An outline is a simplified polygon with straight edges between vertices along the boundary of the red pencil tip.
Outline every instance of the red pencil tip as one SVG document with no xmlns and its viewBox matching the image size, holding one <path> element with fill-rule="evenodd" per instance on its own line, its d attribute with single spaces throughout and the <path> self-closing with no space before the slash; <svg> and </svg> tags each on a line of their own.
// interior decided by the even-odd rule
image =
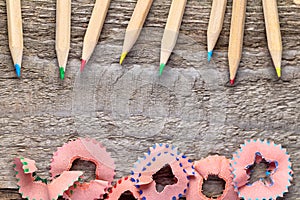
<svg viewBox="0 0 300 200">
<path fill-rule="evenodd" d="M 86 64 L 86 60 L 83 60 L 82 58 L 80 70 L 82 72 L 84 69 Z"/>
<path fill-rule="evenodd" d="M 234 81 L 235 81 L 233 78 L 231 81 L 230 79 L 230 84 L 233 85 L 234 85 Z"/>
</svg>

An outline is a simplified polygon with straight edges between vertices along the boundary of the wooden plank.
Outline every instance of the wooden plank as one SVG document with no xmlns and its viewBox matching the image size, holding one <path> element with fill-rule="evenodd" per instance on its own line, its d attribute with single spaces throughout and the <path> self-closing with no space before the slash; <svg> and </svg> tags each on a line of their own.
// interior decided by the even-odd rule
<svg viewBox="0 0 300 200">
<path fill-rule="evenodd" d="M 249 1 L 247 7 L 243 56 L 239 70 L 236 87 L 227 87 L 228 75 L 228 65 L 227 54 L 232 0 L 228 1 L 224 24 L 212 62 L 207 64 L 206 33 L 210 11 L 211 1 L 207 0 L 200 1 L 192 0 L 188 1 L 177 44 L 162 77 L 158 77 L 160 43 L 167 18 L 171 0 L 154 1 L 141 36 L 121 67 L 118 63 L 126 28 L 135 5 L 136 0 L 112 0 L 101 36 L 100 41 L 83 74 L 79 75 L 80 59 L 83 39 L 92 9 L 93 1 L 87 0 L 72 0 L 72 29 L 71 46 L 66 79 L 60 82 L 55 52 L 55 0 L 37 0 L 33 1 L 22 1 L 22 8 L 24 36 L 24 54 L 21 80 L 16 79 L 8 45 L 5 2 L 0 0 L 0 28 L 0 61 L 0 143 L 1 147 L 0 168 L 0 199 L 21 199 L 16 193 L 17 188 L 11 163 L 13 157 L 22 155 L 37 161 L 40 176 L 47 177 L 52 153 L 60 146 L 71 139 L 88 136 L 102 142 L 115 160 L 117 168 L 117 178 L 128 174 L 134 161 L 145 152 L 154 142 L 169 142 L 177 146 L 193 160 L 197 160 L 212 154 L 220 154 L 229 157 L 242 144 L 244 139 L 257 138 L 267 138 L 283 145 L 291 155 L 295 179 L 289 193 L 285 195 L 285 199 L 299 199 L 300 193 L 300 163 L 299 146 L 300 74 L 298 49 L 300 45 L 299 34 L 300 17 L 299 8 L 291 1 L 278 0 L 279 15 L 281 24 L 283 45 L 282 70 L 282 81 L 276 81 L 276 76 L 268 50 L 261 1 Z"/>
</svg>

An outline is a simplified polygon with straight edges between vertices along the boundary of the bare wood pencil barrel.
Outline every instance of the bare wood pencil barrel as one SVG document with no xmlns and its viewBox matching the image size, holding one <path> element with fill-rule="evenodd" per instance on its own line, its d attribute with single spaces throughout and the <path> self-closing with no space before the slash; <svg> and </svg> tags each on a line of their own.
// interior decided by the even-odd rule
<svg viewBox="0 0 300 200">
<path fill-rule="evenodd" d="M 84 68 L 86 63 L 90 58 L 98 42 L 102 29 L 106 16 L 110 4 L 110 0 L 97 0 L 94 7 L 88 27 L 84 38 L 82 54 L 82 59 L 81 70 L 82 72 Z"/>
<path fill-rule="evenodd" d="M 57 0 L 56 11 L 56 49 L 57 57 L 60 73 L 60 78 L 63 80 L 65 76 L 65 72 L 67 64 L 70 47 L 71 21 L 71 0 Z"/>
<path fill-rule="evenodd" d="M 136 42 L 139 36 L 147 16 L 151 7 L 153 0 L 139 0 L 136 5 L 126 30 L 124 41 L 121 58 L 120 59 L 120 64 L 122 64 L 126 56 Z"/>
<path fill-rule="evenodd" d="M 9 39 L 9 46 L 14 64 L 17 76 L 20 77 L 21 75 L 21 67 L 23 52 L 23 33 L 22 26 L 21 5 L 21 1 L 19 0 L 8 0 L 6 1 L 7 13 L 7 24 Z"/>
<path fill-rule="evenodd" d="M 162 74 L 162 72 L 169 59 L 170 56 L 176 44 L 179 33 L 179 31 L 184 13 L 187 0 L 173 0 L 170 8 L 167 22 L 165 28 L 161 44 L 160 65 L 160 74 Z"/>
<path fill-rule="evenodd" d="M 229 42 L 228 53 L 229 68 L 230 78 L 230 84 L 234 84 L 235 77 L 237 72 L 242 55 L 243 46 L 244 32 L 244 28 L 246 12 L 247 0 L 233 0 L 232 12 L 231 21 L 231 25 Z"/>
<path fill-rule="evenodd" d="M 39 169 L 38 176 L 47 177 L 52 153 L 66 142 L 79 137 L 90 137 L 102 142 L 115 161 L 117 178 L 128 175 L 133 163 L 155 142 L 165 142 L 172 143 L 193 160 L 198 160 L 209 155 L 218 154 L 230 158 L 244 140 L 254 138 L 266 138 L 286 148 L 293 164 L 294 180 L 288 193 L 281 200 L 298 200 L 300 196 L 299 114 L 300 84 L 300 58 L 299 49 L 300 5 L 295 5 L 292 0 L 277 0 L 282 38 L 282 73 L 281 80 L 277 81 L 273 62 L 269 52 L 264 19 L 262 1 L 247 1 L 243 55 L 239 67 L 239 76 L 236 87 L 225 87 L 228 80 L 228 51 L 232 5 L 232 0 L 228 0 L 223 26 L 212 62 L 207 63 L 207 32 L 212 0 L 191 0 L 187 2 L 176 46 L 170 58 L 168 72 L 158 78 L 158 67 L 162 36 L 172 0 L 154 0 L 140 37 L 123 66 L 118 63 L 127 26 L 136 5 L 137 0 L 112 0 L 98 44 L 83 73 L 79 73 L 80 62 L 84 37 L 95 2 L 87 0 L 72 0 L 71 39 L 67 70 L 64 82 L 60 80 L 55 49 L 56 0 L 21 1 L 24 43 L 21 79 L 17 80 L 9 47 L 6 6 L 5 1 L 0 1 L 0 86 L 0 153 L 0 200 L 20 200 L 12 165 L 12 159 L 17 156 L 25 156 L 35 160 Z M 89 164 L 82 167 L 86 173 L 94 174 L 93 168 Z M 210 191 L 214 191 L 216 186 L 211 184 Z"/>
<path fill-rule="evenodd" d="M 208 57 L 208 61 L 210 61 L 213 53 L 213 50 L 218 40 L 220 34 L 222 30 L 225 13 L 225 12 L 227 5 L 227 0 L 213 0 L 210 17 L 208 26 L 207 35 L 207 41 Z"/>
<path fill-rule="evenodd" d="M 278 77 L 281 77 L 281 69 L 282 49 L 282 43 L 281 34 L 278 15 L 277 2 L 276 0 L 263 0 L 263 7 L 265 19 L 266 32 L 267 36 L 269 50 L 273 61 L 276 72 Z"/>
</svg>

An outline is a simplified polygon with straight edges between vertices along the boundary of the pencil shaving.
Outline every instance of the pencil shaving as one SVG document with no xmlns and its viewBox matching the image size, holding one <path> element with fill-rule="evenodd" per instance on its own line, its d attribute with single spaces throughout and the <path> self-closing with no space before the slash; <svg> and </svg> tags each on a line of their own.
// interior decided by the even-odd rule
<svg viewBox="0 0 300 200">
<path fill-rule="evenodd" d="M 202 200 L 210 200 L 214 199 L 221 200 L 237 200 L 239 199 L 237 194 L 234 190 L 231 174 L 230 165 L 230 161 L 223 156 L 219 156 L 215 155 L 216 156 L 210 156 L 206 158 L 199 161 L 196 161 L 194 165 L 195 167 L 196 173 L 197 171 L 196 176 L 191 178 L 190 183 L 190 188 L 189 188 L 186 196 L 187 200 L 199 199 Z M 225 181 L 225 188 L 222 194 L 216 198 L 209 198 L 204 194 L 202 192 L 202 186 L 204 182 L 204 180 L 207 180 L 210 175 L 214 175 L 217 176 Z"/>
<path fill-rule="evenodd" d="M 129 191 L 132 195 L 134 198 L 138 199 L 140 195 L 139 194 L 137 189 L 134 184 L 130 179 L 129 177 L 124 177 L 120 179 L 119 179 L 110 191 L 106 199 L 109 200 L 114 200 L 119 199 L 124 192 Z"/>
<path fill-rule="evenodd" d="M 47 181 L 42 179 L 38 177 L 34 178 L 33 174 L 37 169 L 35 165 L 35 161 L 25 158 L 14 158 L 14 168 L 16 172 L 17 184 L 19 187 L 19 193 L 21 193 L 22 197 L 31 200 L 35 199 L 50 200 L 57 199 L 58 197 L 63 195 L 64 191 L 68 190 L 68 189 L 84 172 L 78 171 L 70 171 L 64 172 L 58 177 L 52 180 L 52 182 L 46 184 Z"/>
<path fill-rule="evenodd" d="M 73 161 L 79 159 L 93 162 L 96 166 L 96 180 L 92 181 L 89 183 L 78 183 L 76 188 L 72 188 L 72 192 L 70 191 L 67 192 L 66 196 L 71 196 L 71 198 L 75 200 L 84 197 L 81 195 L 87 195 L 86 199 L 93 199 L 102 197 L 109 186 L 110 186 L 115 174 L 115 165 L 113 160 L 110 155 L 102 145 L 102 144 L 92 139 L 84 138 L 80 138 L 66 144 L 59 148 L 54 154 L 52 160 L 51 167 L 50 171 L 53 177 L 65 171 L 69 171 L 72 166 Z"/>
<path fill-rule="evenodd" d="M 35 161 L 27 158 L 19 157 L 21 158 L 19 158 L 22 163 L 22 167 L 25 174 L 31 174 L 35 172 L 36 170 L 37 172 L 37 168 L 35 164 Z"/>
<path fill-rule="evenodd" d="M 138 186 L 141 197 L 148 200 L 167 199 L 178 198 L 186 194 L 186 189 L 188 189 L 190 176 L 192 176 L 195 174 L 194 169 L 190 160 L 185 156 L 177 151 L 177 148 L 172 145 L 166 144 L 156 144 L 150 148 L 143 158 L 139 159 L 136 163 L 132 171 L 132 176 L 131 180 Z M 152 177 L 155 173 L 165 166 L 165 165 L 169 165 L 177 181 L 174 185 L 166 185 L 163 190 L 164 191 L 158 192 L 156 189 L 156 184 Z"/>
<path fill-rule="evenodd" d="M 257 140 L 252 140 L 244 142 L 246 143 L 240 147 L 242 148 L 234 154 L 231 163 L 233 169 L 233 173 L 234 177 L 233 179 L 235 187 L 239 192 L 239 197 L 247 199 L 275 199 L 278 197 L 282 197 L 285 192 L 288 192 L 288 188 L 291 184 L 292 176 L 291 164 L 289 160 L 289 156 L 286 151 L 286 150 L 281 147 L 281 145 L 277 145 L 272 142 Z M 255 163 L 259 163 L 263 160 L 266 160 L 269 165 L 270 165 L 266 172 L 268 174 L 271 181 L 270 183 L 266 184 L 263 178 L 251 184 L 248 181 L 250 177 L 248 170 Z"/>
<path fill-rule="evenodd" d="M 70 187 L 68 191 L 65 192 L 63 196 L 65 199 L 72 200 L 83 200 L 81 199 L 88 200 L 92 200 L 96 199 L 103 198 L 103 194 L 105 194 L 108 187 L 108 183 L 107 181 L 97 180 L 93 180 L 88 183 L 83 183 L 77 182 L 72 186 Z"/>
<path fill-rule="evenodd" d="M 115 166 L 114 162 L 110 155 L 102 145 L 102 144 L 96 141 L 96 140 L 84 138 L 84 139 L 80 138 L 70 142 L 64 145 L 57 150 L 54 154 L 52 160 L 51 167 L 50 171 L 53 177 L 54 177 L 64 171 L 68 171 L 72 166 L 73 160 L 80 159 L 93 162 L 96 166 L 96 179 L 106 180 L 110 182 L 113 181 Z"/>
</svg>

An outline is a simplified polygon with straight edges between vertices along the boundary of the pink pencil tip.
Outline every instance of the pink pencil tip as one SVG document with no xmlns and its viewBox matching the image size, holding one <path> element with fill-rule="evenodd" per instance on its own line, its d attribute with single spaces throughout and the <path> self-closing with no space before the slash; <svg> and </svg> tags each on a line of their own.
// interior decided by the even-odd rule
<svg viewBox="0 0 300 200">
<path fill-rule="evenodd" d="M 232 85 L 234 85 L 234 81 L 236 80 L 232 79 L 230 81 L 231 86 Z"/>
<path fill-rule="evenodd" d="M 80 70 L 82 72 L 84 69 L 86 64 L 86 60 L 83 60 L 82 58 Z"/>
</svg>

